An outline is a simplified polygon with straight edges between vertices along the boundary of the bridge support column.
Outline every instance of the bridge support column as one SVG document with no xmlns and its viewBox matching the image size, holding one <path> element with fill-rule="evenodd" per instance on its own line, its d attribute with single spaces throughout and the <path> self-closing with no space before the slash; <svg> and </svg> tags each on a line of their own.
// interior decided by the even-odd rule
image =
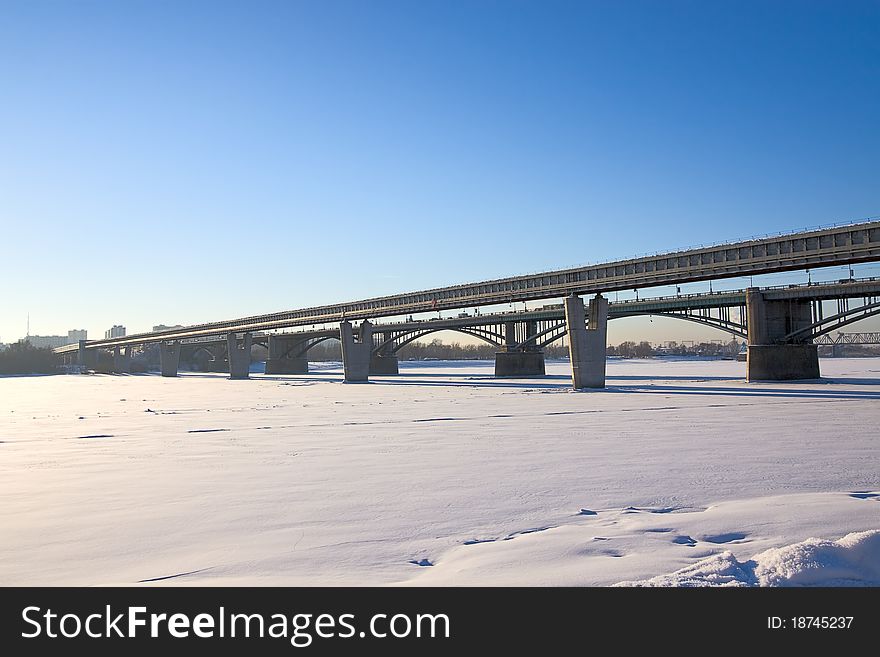
<svg viewBox="0 0 880 657">
<path fill-rule="evenodd" d="M 572 380 L 574 389 L 591 388 L 605 388 L 608 301 L 600 295 L 595 296 L 589 305 L 589 329 L 585 324 L 585 311 L 582 298 L 575 294 L 566 298 L 564 304 L 572 370 Z"/>
<path fill-rule="evenodd" d="M 809 342 L 783 343 L 785 336 L 812 324 L 812 312 L 809 300 L 767 300 L 758 288 L 749 288 L 746 292 L 746 306 L 748 321 L 747 381 L 816 379 L 820 377 L 817 346 Z"/>
<path fill-rule="evenodd" d="M 391 342 L 393 335 L 389 330 L 382 333 L 381 342 L 384 346 L 372 352 L 370 362 L 369 373 L 373 375 L 399 375 L 398 356 L 391 351 L 393 347 Z"/>
<path fill-rule="evenodd" d="M 543 350 L 514 350 L 512 351 L 500 351 L 495 353 L 495 377 L 522 377 L 541 376 L 545 375 L 545 360 Z"/>
<path fill-rule="evenodd" d="M 291 348 L 296 349 L 292 340 L 281 336 L 270 335 L 268 339 L 268 353 L 265 370 L 265 374 L 307 374 L 309 370 L 307 356 L 290 356 Z"/>
<path fill-rule="evenodd" d="M 525 347 L 517 342 L 516 333 L 516 323 L 511 321 L 504 324 L 504 344 L 501 350 L 495 353 L 495 377 L 522 377 L 541 376 L 545 375 L 545 363 L 543 351 L 529 343 Z M 529 320 L 525 325 L 525 335 L 524 342 L 537 333 L 537 323 Z"/>
<path fill-rule="evenodd" d="M 516 344 L 516 323 L 512 321 L 504 322 L 504 347 L 509 350 L 515 349 Z"/>
<path fill-rule="evenodd" d="M 251 333 L 245 333 L 243 338 L 240 342 L 233 331 L 227 334 L 228 359 L 230 379 L 245 379 L 249 378 L 249 372 L 251 357 L 252 336 Z"/>
<path fill-rule="evenodd" d="M 399 364 L 397 354 L 387 354 L 375 353 L 371 355 L 369 369 L 369 373 L 375 375 L 395 375 L 399 374 Z"/>
<path fill-rule="evenodd" d="M 87 350 L 85 346 L 86 342 L 85 340 L 80 340 L 79 343 L 77 355 L 77 363 L 81 368 L 94 370 L 97 366 L 97 350 L 93 349 Z"/>
<path fill-rule="evenodd" d="M 117 346 L 113 348 L 113 356 L 112 373 L 128 373 L 130 370 L 131 358 L 133 347 L 129 346 L 124 348 Z"/>
<path fill-rule="evenodd" d="M 340 335 L 344 372 L 344 381 L 349 382 L 367 382 L 369 377 L 372 346 L 372 326 L 369 321 L 364 321 L 360 327 L 359 334 L 355 335 L 351 322 L 345 321 L 340 324 Z"/>
<path fill-rule="evenodd" d="M 178 374 L 180 355 L 180 342 L 175 340 L 169 343 L 164 341 L 160 343 L 160 366 L 161 376 L 166 377 L 176 377 Z"/>
</svg>

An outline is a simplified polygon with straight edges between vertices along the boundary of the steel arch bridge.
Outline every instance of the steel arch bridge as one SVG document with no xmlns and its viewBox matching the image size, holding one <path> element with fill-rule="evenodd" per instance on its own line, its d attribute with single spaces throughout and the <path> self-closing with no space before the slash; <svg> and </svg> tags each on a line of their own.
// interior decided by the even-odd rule
<svg viewBox="0 0 880 657">
<path fill-rule="evenodd" d="M 553 305 L 537 310 L 374 325 L 373 352 L 393 355 L 412 342 L 441 331 L 451 331 L 475 338 L 497 348 L 541 350 L 565 336 L 567 327 L 561 306 Z M 723 331 L 737 338 L 748 339 L 748 327 L 744 292 L 735 291 L 619 302 L 612 302 L 609 307 L 609 320 L 641 316 L 657 316 L 691 322 Z M 828 333 L 858 321 L 880 314 L 880 284 L 876 284 L 877 296 L 827 298 L 822 290 L 813 290 L 819 297 L 812 302 L 813 323 L 785 336 L 785 341 L 800 342 L 815 340 Z M 339 339 L 338 328 L 317 331 L 275 334 L 289 339 L 279 357 L 305 357 L 310 349 L 328 340 Z M 837 303 L 837 312 L 826 316 L 823 311 L 822 301 Z M 253 343 L 268 346 L 269 334 L 256 334 Z M 795 286 L 784 291 L 792 295 L 800 295 L 807 286 Z M 205 349 L 211 342 L 203 338 L 193 342 Z"/>
<path fill-rule="evenodd" d="M 439 331 L 452 331 L 475 337 L 497 348 L 536 350 L 542 349 L 563 338 L 568 330 L 564 316 L 547 319 L 515 319 L 506 317 L 504 323 L 495 318 L 495 324 L 468 326 L 442 325 L 436 326 L 430 321 L 421 326 L 407 326 L 388 330 L 378 325 L 374 352 L 386 354 L 395 354 L 409 343 Z M 615 314 L 613 307 L 608 320 L 639 316 L 654 315 L 694 322 L 725 331 L 744 340 L 747 336 L 744 308 L 737 316 L 729 307 L 683 309 L 679 311 L 647 312 L 634 310 Z"/>
<path fill-rule="evenodd" d="M 396 353 L 404 346 L 427 335 L 444 330 L 456 331 L 479 339 L 497 348 L 542 349 L 564 337 L 568 329 L 562 311 L 543 313 L 539 312 L 522 312 L 520 317 L 514 318 L 515 312 L 504 316 L 485 316 L 482 324 L 455 324 L 447 320 L 399 326 L 389 330 L 378 324 L 375 351 L 390 354 Z M 748 323 L 744 296 L 719 293 L 714 305 L 710 305 L 713 295 L 700 295 L 699 303 L 690 304 L 689 300 L 678 301 L 679 308 L 659 306 L 654 300 L 647 300 L 637 306 L 634 302 L 612 303 L 609 310 L 609 320 L 640 316 L 657 316 L 687 321 L 720 330 L 740 339 L 748 339 Z M 880 296 L 869 295 L 859 298 L 815 299 L 812 305 L 813 323 L 786 335 L 782 342 L 804 342 L 817 340 L 828 333 L 848 325 L 880 314 Z M 837 303 L 837 312 L 831 315 L 824 314 L 823 301 Z"/>
</svg>

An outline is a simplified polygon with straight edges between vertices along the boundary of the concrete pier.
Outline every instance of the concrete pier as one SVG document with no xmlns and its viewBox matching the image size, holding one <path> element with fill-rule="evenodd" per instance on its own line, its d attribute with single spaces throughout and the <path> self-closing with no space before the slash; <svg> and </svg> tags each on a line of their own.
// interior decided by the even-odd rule
<svg viewBox="0 0 880 657">
<path fill-rule="evenodd" d="M 265 369 L 265 374 L 308 374 L 308 356 L 297 354 L 297 343 L 293 340 L 282 336 L 270 335 L 268 339 L 268 354 Z"/>
<path fill-rule="evenodd" d="M 161 376 L 166 377 L 176 377 L 178 374 L 180 355 L 180 341 L 164 342 L 164 341 L 159 344 L 160 350 L 160 366 Z"/>
<path fill-rule="evenodd" d="M 818 379 L 820 374 L 816 344 L 784 344 L 782 345 L 749 345 L 747 349 L 747 381 Z"/>
<path fill-rule="evenodd" d="M 495 353 L 495 377 L 521 377 L 542 376 L 546 375 L 544 353 L 540 350 L 525 351 L 514 350 L 510 351 L 500 351 Z"/>
<path fill-rule="evenodd" d="M 252 337 L 251 333 L 245 333 L 243 338 L 240 342 L 233 331 L 227 334 L 228 359 L 230 379 L 245 379 L 249 378 L 249 371 L 251 359 L 251 355 Z"/>
<path fill-rule="evenodd" d="M 758 288 L 748 288 L 746 292 L 746 303 L 748 334 L 747 361 L 747 381 L 816 379 L 820 377 L 817 346 L 809 342 L 785 341 L 786 335 L 812 325 L 812 310 L 810 301 L 797 299 L 777 300 L 766 300 Z"/>
<path fill-rule="evenodd" d="M 393 336 L 390 331 L 385 331 L 382 335 L 381 343 L 383 346 L 371 354 L 369 373 L 373 375 L 395 375 L 399 374 L 398 355 L 392 352 L 393 344 L 391 341 Z"/>
<path fill-rule="evenodd" d="M 375 353 L 371 355 L 369 373 L 375 375 L 395 375 L 399 374 L 399 367 L 398 356 L 395 354 L 381 354 Z"/>
<path fill-rule="evenodd" d="M 511 350 L 515 348 L 517 344 L 516 337 L 516 323 L 512 321 L 504 322 L 504 347 L 509 350 Z"/>
<path fill-rule="evenodd" d="M 581 297 L 573 295 L 566 298 L 564 304 L 571 362 L 573 387 L 577 389 L 588 388 L 605 388 L 608 301 L 600 295 L 595 296 L 589 305 L 589 327 L 587 329 L 584 305 Z"/>
<path fill-rule="evenodd" d="M 370 322 L 365 320 L 361 325 L 358 333 L 356 336 L 350 322 L 345 321 L 340 324 L 340 337 L 342 350 L 344 373 L 344 381 L 349 382 L 364 382 L 368 381 L 370 370 L 370 365 L 373 345 L 372 340 L 372 326 Z"/>
<path fill-rule="evenodd" d="M 85 349 L 86 340 L 80 340 L 78 344 L 77 359 L 77 363 L 83 370 L 95 370 L 97 367 L 97 349 Z"/>
<path fill-rule="evenodd" d="M 524 335 L 522 343 L 517 340 L 516 329 L 517 323 L 510 321 L 504 323 L 503 333 L 504 337 L 504 343 L 501 349 L 495 354 L 495 376 L 500 378 L 507 377 L 522 377 L 541 376 L 545 375 L 545 363 L 543 351 L 535 346 L 533 341 L 527 341 L 537 333 L 537 323 L 533 321 L 527 321 L 524 325 Z"/>
</svg>

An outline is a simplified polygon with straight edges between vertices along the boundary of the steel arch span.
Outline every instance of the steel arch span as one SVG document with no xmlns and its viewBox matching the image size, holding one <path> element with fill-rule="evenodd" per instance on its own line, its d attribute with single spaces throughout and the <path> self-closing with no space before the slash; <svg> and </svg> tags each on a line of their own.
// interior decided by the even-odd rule
<svg viewBox="0 0 880 657">
<path fill-rule="evenodd" d="M 428 327 L 396 333 L 389 339 L 383 340 L 372 349 L 376 353 L 396 353 L 404 346 L 424 336 L 441 331 L 452 331 L 475 337 L 493 346 L 500 348 L 503 342 L 503 337 L 500 333 L 481 327 L 442 327 L 432 328 Z"/>
<path fill-rule="evenodd" d="M 786 335 L 783 340 L 787 342 L 802 342 L 819 338 L 834 330 L 848 325 L 880 314 L 880 301 L 872 300 L 868 303 L 852 308 L 848 308 L 828 317 L 824 317 L 803 328 Z"/>
</svg>

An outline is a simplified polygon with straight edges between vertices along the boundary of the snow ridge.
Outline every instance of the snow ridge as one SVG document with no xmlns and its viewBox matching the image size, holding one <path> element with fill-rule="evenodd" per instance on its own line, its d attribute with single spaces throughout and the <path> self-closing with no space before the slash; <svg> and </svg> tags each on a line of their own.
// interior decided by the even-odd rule
<svg viewBox="0 0 880 657">
<path fill-rule="evenodd" d="M 615 586 L 681 587 L 732 586 L 880 586 L 880 529 L 851 533 L 836 541 L 813 538 L 794 544 L 761 552 L 748 561 L 741 562 L 729 551 L 717 554 L 674 572 L 646 580 L 620 583 Z"/>
</svg>

